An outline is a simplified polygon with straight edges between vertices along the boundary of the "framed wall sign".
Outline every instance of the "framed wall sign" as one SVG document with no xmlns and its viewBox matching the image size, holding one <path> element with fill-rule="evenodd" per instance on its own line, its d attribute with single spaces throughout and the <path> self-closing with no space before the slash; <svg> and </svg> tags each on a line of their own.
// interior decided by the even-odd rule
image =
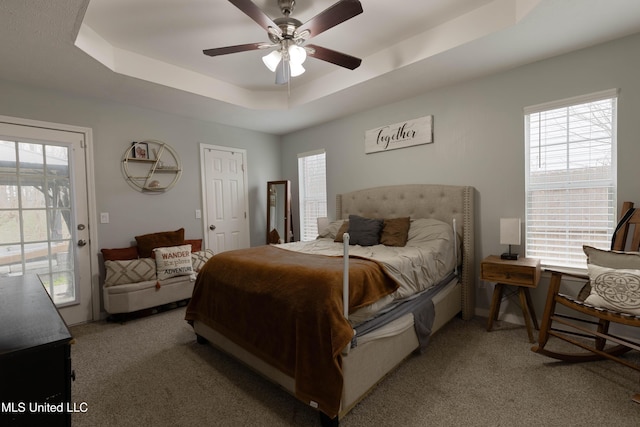
<svg viewBox="0 0 640 427">
<path fill-rule="evenodd" d="M 365 152 L 366 154 L 419 145 L 433 143 L 433 115 L 423 117 L 394 124 L 387 125 L 374 129 L 366 131 L 365 136 Z"/>
</svg>

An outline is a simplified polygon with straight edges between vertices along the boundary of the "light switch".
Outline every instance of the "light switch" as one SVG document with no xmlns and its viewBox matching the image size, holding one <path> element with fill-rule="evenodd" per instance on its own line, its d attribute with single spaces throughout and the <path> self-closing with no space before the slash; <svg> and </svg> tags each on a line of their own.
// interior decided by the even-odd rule
<svg viewBox="0 0 640 427">
<path fill-rule="evenodd" d="M 195 218 L 197 219 L 201 219 L 201 210 L 199 209 L 198 208 L 195 212 Z"/>
<path fill-rule="evenodd" d="M 101 213 L 100 214 L 100 223 L 105 224 L 109 223 L 109 213 L 107 212 L 103 212 Z"/>
</svg>

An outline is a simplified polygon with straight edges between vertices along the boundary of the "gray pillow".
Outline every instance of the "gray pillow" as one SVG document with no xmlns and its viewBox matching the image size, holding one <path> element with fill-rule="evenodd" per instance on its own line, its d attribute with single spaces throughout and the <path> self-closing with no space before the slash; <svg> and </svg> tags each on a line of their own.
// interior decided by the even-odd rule
<svg viewBox="0 0 640 427">
<path fill-rule="evenodd" d="M 384 221 L 381 219 L 376 219 L 366 218 L 355 215 L 349 215 L 349 227 L 348 231 L 350 239 L 349 243 L 353 245 L 368 246 L 378 245 L 380 242 L 380 237 Z"/>
</svg>

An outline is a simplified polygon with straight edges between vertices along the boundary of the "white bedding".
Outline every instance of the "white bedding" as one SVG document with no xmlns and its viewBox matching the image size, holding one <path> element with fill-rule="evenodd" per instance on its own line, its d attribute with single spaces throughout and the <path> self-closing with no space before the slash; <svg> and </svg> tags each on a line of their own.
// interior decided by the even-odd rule
<svg viewBox="0 0 640 427">
<path fill-rule="evenodd" d="M 350 315 L 349 320 L 355 324 L 367 319 L 393 301 L 409 297 L 435 285 L 455 268 L 455 259 L 453 229 L 449 224 L 433 219 L 417 219 L 411 220 L 407 244 L 403 247 L 394 247 L 382 245 L 368 246 L 350 245 L 349 250 L 349 255 L 375 260 L 381 263 L 385 269 L 400 285 L 395 292 L 371 305 L 360 309 Z M 329 225 L 328 229 L 317 240 L 305 242 L 296 242 L 277 245 L 281 248 L 306 253 L 333 256 L 343 256 L 343 243 L 334 242 L 335 235 L 342 221 L 337 221 Z"/>
</svg>

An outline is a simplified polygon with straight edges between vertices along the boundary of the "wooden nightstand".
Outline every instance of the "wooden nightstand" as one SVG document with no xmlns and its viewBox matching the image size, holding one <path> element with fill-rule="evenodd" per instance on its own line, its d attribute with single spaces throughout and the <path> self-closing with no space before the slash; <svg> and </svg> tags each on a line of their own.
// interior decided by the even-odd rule
<svg viewBox="0 0 640 427">
<path fill-rule="evenodd" d="M 520 302 L 530 342 L 535 342 L 531 325 L 531 320 L 536 330 L 539 328 L 529 290 L 531 288 L 536 288 L 540 278 L 541 271 L 540 260 L 532 258 L 522 258 L 515 260 L 504 260 L 498 256 L 492 255 L 485 258 L 481 263 L 481 279 L 487 281 L 496 283 L 493 294 L 487 326 L 487 331 L 491 331 L 494 320 L 497 320 L 503 295 L 504 286 L 509 285 L 518 287 Z"/>
</svg>

